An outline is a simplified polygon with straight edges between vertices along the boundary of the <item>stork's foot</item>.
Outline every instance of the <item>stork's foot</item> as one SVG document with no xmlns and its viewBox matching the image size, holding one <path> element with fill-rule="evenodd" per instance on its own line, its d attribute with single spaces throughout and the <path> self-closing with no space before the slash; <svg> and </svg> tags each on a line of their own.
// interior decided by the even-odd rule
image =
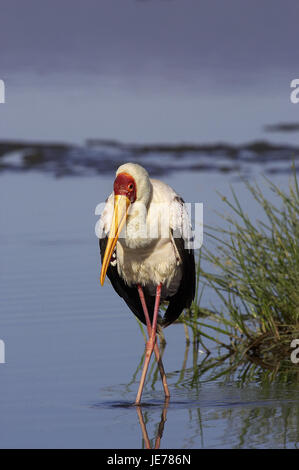
<svg viewBox="0 0 299 470">
<path fill-rule="evenodd" d="M 153 350 L 156 342 L 156 338 L 154 338 L 150 337 L 146 344 L 145 360 L 141 377 L 138 391 L 135 403 L 135 405 L 140 405 L 141 397 L 145 381 L 146 376 L 150 361 Z"/>
<path fill-rule="evenodd" d="M 146 342 L 145 351 L 145 359 L 142 373 L 141 377 L 138 391 L 135 403 L 135 405 L 140 405 L 141 397 L 145 381 L 146 376 L 153 351 L 154 351 L 156 358 L 157 363 L 160 371 L 162 382 L 164 390 L 165 399 L 169 399 L 170 395 L 169 391 L 165 372 L 158 345 L 155 338 L 151 338 Z"/>
<path fill-rule="evenodd" d="M 149 338 L 146 344 L 145 360 L 141 378 L 139 387 L 135 403 L 135 405 L 139 405 L 140 403 L 143 388 L 147 371 L 152 353 L 154 351 L 156 359 L 160 372 L 164 390 L 165 398 L 169 398 L 170 396 L 163 364 L 157 341 L 157 334 L 156 336 L 157 326 L 158 312 L 159 308 L 161 292 L 162 285 L 161 284 L 156 287 L 156 295 L 154 312 L 153 319 L 153 324 L 151 325 L 143 291 L 140 285 L 137 286 L 146 321 Z"/>
<path fill-rule="evenodd" d="M 168 399 L 170 396 L 170 394 L 168 386 L 165 372 L 162 360 L 158 346 L 157 341 L 154 347 L 154 351 L 158 365 L 162 381 L 165 397 L 165 399 Z"/>
</svg>

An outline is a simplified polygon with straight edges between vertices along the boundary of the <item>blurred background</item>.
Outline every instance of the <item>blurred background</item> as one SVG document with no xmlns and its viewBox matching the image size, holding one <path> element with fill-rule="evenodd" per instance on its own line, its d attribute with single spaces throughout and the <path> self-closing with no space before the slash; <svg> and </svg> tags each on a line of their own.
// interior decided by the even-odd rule
<svg viewBox="0 0 299 470">
<path fill-rule="evenodd" d="M 124 161 L 137 161 L 176 189 L 187 201 L 204 202 L 204 223 L 214 224 L 218 221 L 216 211 L 222 208 L 217 191 L 227 194 L 231 183 L 251 216 L 256 216 L 256 207 L 243 188 L 242 177 L 260 181 L 265 174 L 283 188 L 287 187 L 292 161 L 299 157 L 299 106 L 290 102 L 291 81 L 299 77 L 297 56 L 299 4 L 296 0 L 111 0 L 23 0 L 0 0 L 0 79 L 5 81 L 6 103 L 0 105 L 0 338 L 5 342 L 6 364 L 0 366 L 2 447 L 139 447 L 144 445 L 135 409 L 128 406 L 134 399 L 138 381 L 138 364 L 142 359 L 143 339 L 135 319 L 107 282 L 102 289 L 99 284 L 99 252 L 94 230 L 96 219 L 93 209 L 111 193 L 115 169 Z M 166 331 L 165 367 L 169 374 L 172 396 L 161 446 L 167 447 L 294 447 L 298 441 L 298 409 L 292 392 L 281 387 L 263 389 L 258 377 L 244 389 L 237 376 L 212 381 L 205 375 L 194 381 L 194 371 L 200 367 L 199 352 L 186 358 L 184 330 L 178 325 Z M 162 398 L 160 383 L 150 379 L 144 397 L 156 406 L 146 408 L 145 420 L 151 435 L 156 432 L 161 418 Z M 205 298 L 206 306 L 216 299 Z"/>
<path fill-rule="evenodd" d="M 69 1 L 1 0 L 0 38 L 1 50 L 1 77 L 7 85 L 7 105 L 1 109 L 1 138 L 26 139 L 83 143 L 88 138 L 118 139 L 127 142 L 213 142 L 218 141 L 243 143 L 249 140 L 270 137 L 265 133 L 264 126 L 298 119 L 298 108 L 290 103 L 290 81 L 298 76 L 296 57 L 298 4 L 295 0 L 248 1 L 149 0 Z M 270 134 L 271 139 L 277 142 L 295 140 L 294 136 Z"/>
</svg>

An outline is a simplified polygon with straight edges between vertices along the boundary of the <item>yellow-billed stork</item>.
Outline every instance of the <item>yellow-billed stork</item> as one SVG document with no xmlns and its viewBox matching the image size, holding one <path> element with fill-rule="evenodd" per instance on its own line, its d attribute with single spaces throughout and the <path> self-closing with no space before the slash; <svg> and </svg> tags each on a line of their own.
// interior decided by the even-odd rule
<svg viewBox="0 0 299 470">
<path fill-rule="evenodd" d="M 192 233 L 187 210 L 181 197 L 168 185 L 156 179 L 150 179 L 146 170 L 138 164 L 126 163 L 117 169 L 113 191 L 107 200 L 100 220 L 102 231 L 100 246 L 102 265 L 100 281 L 103 286 L 106 274 L 110 280 L 114 289 L 124 300 L 131 310 L 142 323 L 146 324 L 149 338 L 146 344 L 145 360 L 135 404 L 139 406 L 147 371 L 152 353 L 154 351 L 161 375 L 165 397 L 170 395 L 156 337 L 161 327 L 166 327 L 175 321 L 185 308 L 190 307 L 195 293 L 195 270 L 194 253 L 192 247 Z M 159 315 L 160 302 L 169 302 L 163 318 Z"/>
</svg>

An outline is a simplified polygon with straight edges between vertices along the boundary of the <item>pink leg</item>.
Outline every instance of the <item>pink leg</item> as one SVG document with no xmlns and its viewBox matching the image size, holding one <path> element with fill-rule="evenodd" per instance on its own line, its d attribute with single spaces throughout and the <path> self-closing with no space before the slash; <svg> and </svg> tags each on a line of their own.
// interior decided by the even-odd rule
<svg viewBox="0 0 299 470">
<path fill-rule="evenodd" d="M 155 341 L 154 348 L 155 357 L 158 364 L 164 390 L 165 396 L 165 397 L 169 397 L 170 395 L 169 391 L 165 372 L 157 341 Z M 141 302 L 143 309 L 146 321 L 147 329 L 149 338 L 151 337 L 152 329 L 149 316 L 147 307 L 142 287 L 138 284 L 138 291 Z"/>
<path fill-rule="evenodd" d="M 147 328 L 148 334 L 150 337 L 152 326 L 151 328 L 151 324 L 145 299 L 142 287 L 140 286 L 142 285 L 138 285 L 137 287 L 140 299 L 145 317 Z"/>
<path fill-rule="evenodd" d="M 155 303 L 153 320 L 151 332 L 149 339 L 146 344 L 146 351 L 145 360 L 142 373 L 139 387 L 135 403 L 137 405 L 141 404 L 140 403 L 142 393 L 147 372 L 152 353 L 156 342 L 156 334 L 158 314 L 161 294 L 161 284 L 158 284 L 156 291 L 156 296 Z"/>
</svg>

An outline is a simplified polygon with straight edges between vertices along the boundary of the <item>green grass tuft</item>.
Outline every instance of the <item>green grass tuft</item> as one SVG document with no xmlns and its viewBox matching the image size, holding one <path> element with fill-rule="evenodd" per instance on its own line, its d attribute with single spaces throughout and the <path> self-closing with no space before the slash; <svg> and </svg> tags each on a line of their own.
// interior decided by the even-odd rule
<svg viewBox="0 0 299 470">
<path fill-rule="evenodd" d="M 262 220 L 251 220 L 232 189 L 232 200 L 221 197 L 231 215 L 223 216 L 225 228 L 210 228 L 207 234 L 213 243 L 213 248 L 203 249 L 201 254 L 208 266 L 208 271 L 203 271 L 201 267 L 202 259 L 199 260 L 198 273 L 197 294 L 189 312 L 185 313 L 182 319 L 192 329 L 195 339 L 203 336 L 232 350 L 243 349 L 244 353 L 273 360 L 283 357 L 290 353 L 290 343 L 293 338 L 299 338 L 299 191 L 295 168 L 287 192 L 283 191 L 271 181 L 265 179 L 275 197 L 270 200 L 265 197 L 261 188 L 256 184 L 245 183 L 249 192 L 264 212 Z M 208 286 L 216 294 L 221 304 L 221 311 L 215 312 L 215 308 L 205 309 L 201 307 L 202 290 Z"/>
</svg>

